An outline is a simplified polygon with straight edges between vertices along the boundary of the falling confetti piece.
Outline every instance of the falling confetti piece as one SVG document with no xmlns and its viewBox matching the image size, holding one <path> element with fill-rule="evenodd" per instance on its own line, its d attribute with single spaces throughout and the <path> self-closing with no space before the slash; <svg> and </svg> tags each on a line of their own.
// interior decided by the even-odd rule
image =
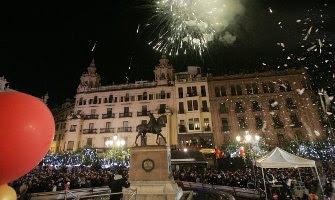
<svg viewBox="0 0 335 200">
<path fill-rule="evenodd" d="M 303 89 L 296 89 L 296 90 L 300 96 L 301 95 L 304 93 L 305 89 L 306 88 L 301 88 Z"/>
</svg>

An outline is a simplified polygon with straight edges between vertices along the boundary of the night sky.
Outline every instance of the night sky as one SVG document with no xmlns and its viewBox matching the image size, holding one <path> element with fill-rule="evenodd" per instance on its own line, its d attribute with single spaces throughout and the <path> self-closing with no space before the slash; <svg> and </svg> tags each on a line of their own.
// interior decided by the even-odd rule
<svg viewBox="0 0 335 200">
<path fill-rule="evenodd" d="M 153 80 L 153 69 L 161 55 L 148 46 L 148 36 L 141 34 L 136 34 L 138 24 L 145 24 L 151 13 L 141 6 L 143 1 L 125 0 L 114 0 L 106 4 L 91 4 L 85 5 L 81 3 L 77 5 L 38 5 L 3 7 L 0 13 L 0 22 L 1 26 L 0 37 L 0 76 L 4 75 L 9 82 L 11 88 L 27 92 L 36 96 L 41 96 L 49 92 L 51 105 L 63 102 L 65 98 L 72 98 L 78 85 L 80 76 L 88 65 L 92 57 L 91 49 L 95 41 L 98 41 L 94 55 L 103 84 L 120 83 L 125 82 L 125 76 L 127 72 L 131 81 L 143 79 Z M 244 0 L 245 13 L 236 19 L 236 23 L 229 25 L 228 30 L 237 36 L 236 42 L 229 46 L 218 44 L 210 47 L 204 56 L 189 55 L 169 58 L 177 71 L 185 70 L 186 65 L 199 65 L 205 71 L 217 74 L 240 73 L 265 70 L 261 63 L 276 60 L 282 51 L 276 47 L 276 42 L 283 40 L 293 41 L 301 37 L 295 21 L 304 17 L 308 8 L 316 8 L 324 2 L 328 3 L 326 31 L 330 40 L 335 40 L 335 1 L 301 0 Z M 284 29 L 279 29 L 277 23 L 280 19 L 285 25 Z M 132 67 L 129 72 L 128 68 L 131 58 L 133 58 Z M 294 51 L 295 45 L 291 45 L 287 48 Z M 269 13 L 268 7 L 273 9 L 273 14 Z M 267 69 L 273 69 L 270 65 Z"/>
</svg>

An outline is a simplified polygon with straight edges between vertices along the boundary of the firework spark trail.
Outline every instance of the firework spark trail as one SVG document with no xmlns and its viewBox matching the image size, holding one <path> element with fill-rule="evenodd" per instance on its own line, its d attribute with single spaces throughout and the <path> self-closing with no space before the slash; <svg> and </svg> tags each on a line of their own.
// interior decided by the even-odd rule
<svg viewBox="0 0 335 200">
<path fill-rule="evenodd" d="M 168 55 L 177 55 L 183 53 L 185 54 L 189 51 L 197 52 L 200 56 L 207 49 L 210 42 L 230 24 L 234 21 L 235 17 L 243 12 L 243 7 L 238 0 L 176 0 L 154 0 L 154 4 L 155 14 L 151 18 L 149 23 L 153 30 L 155 37 L 148 43 L 156 50 Z M 228 37 L 226 33 L 226 37 L 220 37 L 224 39 L 226 38 L 230 40 L 228 43 L 233 41 L 234 36 Z"/>
</svg>

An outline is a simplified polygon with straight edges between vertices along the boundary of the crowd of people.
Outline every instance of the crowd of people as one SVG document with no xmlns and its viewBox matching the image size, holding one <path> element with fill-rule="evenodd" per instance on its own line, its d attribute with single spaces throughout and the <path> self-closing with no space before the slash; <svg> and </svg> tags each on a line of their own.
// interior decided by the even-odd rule
<svg viewBox="0 0 335 200">
<path fill-rule="evenodd" d="M 38 166 L 26 175 L 11 183 L 11 186 L 14 188 L 21 199 L 27 199 L 27 195 L 31 193 L 45 192 L 58 191 L 69 189 L 88 188 L 94 187 L 109 186 L 114 178 L 114 175 L 120 174 L 124 177 L 127 177 L 127 168 L 111 168 L 105 169 L 90 167 L 81 166 L 71 167 L 62 167 L 58 168 L 50 166 Z"/>
<path fill-rule="evenodd" d="M 264 185 L 261 171 L 257 168 L 254 170 L 250 169 L 230 171 L 222 171 L 215 169 L 200 168 L 194 166 L 184 167 L 173 171 L 174 180 L 209 184 L 245 188 L 253 189 L 257 188 L 264 191 Z M 283 194 L 286 196 L 292 196 L 293 187 L 303 185 L 308 193 L 315 194 L 320 191 L 319 182 L 314 169 L 307 168 L 305 169 L 265 169 L 265 179 L 268 190 L 271 188 L 271 193 L 275 192 Z M 333 189 L 332 180 L 335 180 L 334 171 L 326 170 L 324 175 L 326 184 L 323 187 L 325 195 L 331 196 Z M 282 187 L 280 191 L 275 191 L 277 190 L 274 186 L 280 186 Z"/>
<path fill-rule="evenodd" d="M 98 187 L 110 185 L 115 174 L 121 174 L 125 179 L 128 175 L 127 168 L 111 168 L 105 169 L 90 167 L 79 166 L 75 167 L 63 167 L 57 168 L 50 166 L 38 166 L 26 175 L 11 183 L 11 185 L 17 192 L 21 199 L 26 199 L 25 196 L 30 193 L 57 191 L 72 189 Z M 192 166 L 182 167 L 172 171 L 174 180 L 228 186 L 253 189 L 256 188 L 264 189 L 261 171 L 258 169 L 253 170 L 249 168 L 247 169 L 231 171 L 223 171 L 216 169 L 209 169 Z M 293 186 L 301 181 L 309 191 L 316 192 L 320 185 L 313 169 L 306 168 L 299 171 L 296 169 L 287 169 L 283 170 L 277 169 L 269 169 L 265 171 L 266 182 L 269 188 L 273 185 L 282 185 L 285 193 L 289 194 Z M 332 194 L 332 189 L 331 180 L 335 180 L 335 173 L 331 168 L 326 170 L 324 177 L 328 178 L 327 183 L 324 187 L 325 193 Z"/>
</svg>

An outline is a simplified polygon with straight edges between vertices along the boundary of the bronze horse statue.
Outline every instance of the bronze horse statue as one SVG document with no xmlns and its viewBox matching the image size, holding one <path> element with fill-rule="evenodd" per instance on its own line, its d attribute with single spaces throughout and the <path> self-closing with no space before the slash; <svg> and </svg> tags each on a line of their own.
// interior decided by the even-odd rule
<svg viewBox="0 0 335 200">
<path fill-rule="evenodd" d="M 150 117 L 149 123 L 143 123 L 139 125 L 136 128 L 137 133 L 138 131 L 137 137 L 136 135 L 135 145 L 138 146 L 137 141 L 139 136 L 140 137 L 141 135 L 141 146 L 145 146 L 147 145 L 146 138 L 146 134 L 149 133 L 155 134 L 157 135 L 156 142 L 159 146 L 159 140 L 158 142 L 159 136 L 163 139 L 166 144 L 166 140 L 162 133 L 161 134 L 162 128 L 166 124 L 167 118 L 164 114 L 156 119 L 152 113 L 149 113 L 149 117 Z"/>
</svg>

